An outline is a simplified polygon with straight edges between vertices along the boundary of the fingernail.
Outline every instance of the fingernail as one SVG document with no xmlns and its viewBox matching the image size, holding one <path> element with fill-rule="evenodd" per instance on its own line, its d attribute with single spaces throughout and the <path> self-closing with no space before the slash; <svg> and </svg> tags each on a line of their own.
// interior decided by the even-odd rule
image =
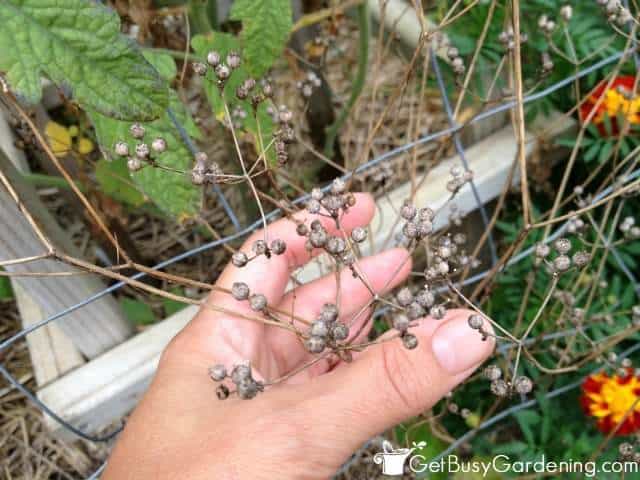
<svg viewBox="0 0 640 480">
<path fill-rule="evenodd" d="M 449 373 L 457 374 L 476 366 L 484 360 L 490 353 L 493 347 L 492 338 L 484 341 L 477 331 L 469 327 L 466 316 L 459 316 L 442 324 L 435 332 L 432 338 L 432 350 L 440 366 Z"/>
</svg>

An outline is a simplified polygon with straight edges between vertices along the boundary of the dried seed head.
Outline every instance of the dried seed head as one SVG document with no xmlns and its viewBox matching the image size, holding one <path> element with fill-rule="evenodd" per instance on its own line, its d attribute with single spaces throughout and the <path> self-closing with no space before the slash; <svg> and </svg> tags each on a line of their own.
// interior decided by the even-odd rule
<svg viewBox="0 0 640 480">
<path fill-rule="evenodd" d="M 514 379 L 514 389 L 517 393 L 522 394 L 527 394 L 531 392 L 533 388 L 533 383 L 531 379 L 525 376 L 520 376 Z"/>
<path fill-rule="evenodd" d="M 141 143 L 136 145 L 135 150 L 136 157 L 137 157 L 142 160 L 147 158 L 149 156 L 150 150 L 148 145 L 144 143 Z"/>
<path fill-rule="evenodd" d="M 197 75 L 204 76 L 206 75 L 208 69 L 206 64 L 201 62 L 193 62 L 192 65 L 193 70 Z"/>
<path fill-rule="evenodd" d="M 553 260 L 553 268 L 555 272 L 560 273 L 565 272 L 570 269 L 571 265 L 571 260 L 568 256 L 564 255 L 560 255 Z"/>
<path fill-rule="evenodd" d="M 230 69 L 227 65 L 223 64 L 219 64 L 215 69 L 215 73 L 217 78 L 221 81 L 228 79 L 231 73 Z"/>
<path fill-rule="evenodd" d="M 225 385 L 221 384 L 216 389 L 216 395 L 219 400 L 224 400 L 228 398 L 229 396 L 229 390 Z"/>
<path fill-rule="evenodd" d="M 266 253 L 268 249 L 266 242 L 263 240 L 259 239 L 254 242 L 252 246 L 252 251 L 257 255 L 262 255 Z"/>
<path fill-rule="evenodd" d="M 215 67 L 216 67 L 220 64 L 221 58 L 220 54 L 216 51 L 209 51 L 207 55 L 207 62 L 210 66 Z"/>
<path fill-rule="evenodd" d="M 632 456 L 635 450 L 634 445 L 628 442 L 624 442 L 619 445 L 619 452 L 622 457 L 627 458 Z"/>
<path fill-rule="evenodd" d="M 246 254 L 244 252 L 238 251 L 233 254 L 231 260 L 233 265 L 240 268 L 240 267 L 244 267 L 248 262 L 248 258 Z"/>
<path fill-rule="evenodd" d="M 316 214 L 320 212 L 321 206 L 320 202 L 312 198 L 307 201 L 306 206 L 307 211 L 311 214 Z"/>
<path fill-rule="evenodd" d="M 399 314 L 393 318 L 393 327 L 400 332 L 404 332 L 409 328 L 410 322 L 409 318 L 405 315 L 403 314 Z"/>
<path fill-rule="evenodd" d="M 237 392 L 240 399 L 247 400 L 254 398 L 259 392 L 263 390 L 262 385 L 251 378 L 247 378 L 240 381 L 237 385 Z"/>
<path fill-rule="evenodd" d="M 191 181 L 194 185 L 198 186 L 204 184 L 206 179 L 205 174 L 201 171 L 195 168 L 191 171 Z"/>
<path fill-rule="evenodd" d="M 407 222 L 404 226 L 402 232 L 408 239 L 412 239 L 417 237 L 419 233 L 419 231 L 418 227 L 415 223 L 411 222 Z"/>
<path fill-rule="evenodd" d="M 427 236 L 432 233 L 433 229 L 433 225 L 431 221 L 425 220 L 424 221 L 420 221 L 417 225 L 418 231 L 418 236 L 422 238 Z"/>
<path fill-rule="evenodd" d="M 152 141 L 151 147 L 154 151 L 158 153 L 162 153 L 166 151 L 167 145 L 166 141 L 163 138 L 159 137 Z"/>
<path fill-rule="evenodd" d="M 293 118 L 293 114 L 285 105 L 281 105 L 279 109 L 278 115 L 278 119 L 280 123 L 286 124 L 292 121 Z"/>
<path fill-rule="evenodd" d="M 407 314 L 410 319 L 415 320 L 419 319 L 425 315 L 425 311 L 423 307 L 419 304 L 416 302 L 412 302 L 407 308 Z"/>
<path fill-rule="evenodd" d="M 322 200 L 324 196 L 324 191 L 323 193 L 322 189 L 315 187 L 317 188 L 313 188 L 311 192 L 311 198 L 319 202 L 321 200 Z"/>
<path fill-rule="evenodd" d="M 230 377 L 233 383 L 237 385 L 242 381 L 246 379 L 252 379 L 252 373 L 250 365 L 246 364 L 238 364 L 232 369 Z"/>
<path fill-rule="evenodd" d="M 447 51 L 447 55 L 450 60 L 451 60 L 459 56 L 459 50 L 455 47 L 449 47 Z"/>
<path fill-rule="evenodd" d="M 468 321 L 469 327 L 475 330 L 479 330 L 483 325 L 483 317 L 478 314 L 473 314 L 468 317 Z"/>
<path fill-rule="evenodd" d="M 502 376 L 502 372 L 500 368 L 496 365 L 490 365 L 485 368 L 484 372 L 484 375 L 488 380 L 493 381 L 500 379 Z"/>
<path fill-rule="evenodd" d="M 322 248 L 326 244 L 328 235 L 324 230 L 316 230 L 311 232 L 309 236 L 309 240 L 312 246 L 316 248 Z"/>
<path fill-rule="evenodd" d="M 133 137 L 137 139 L 139 139 L 143 138 L 145 133 L 145 129 L 142 125 L 138 123 L 133 123 L 130 128 L 130 132 Z"/>
<path fill-rule="evenodd" d="M 589 263 L 590 259 L 590 256 L 588 252 L 584 251 L 578 251 L 572 256 L 572 260 L 575 265 L 579 268 L 581 268 L 585 266 Z"/>
<path fill-rule="evenodd" d="M 503 379 L 498 379 L 491 382 L 490 390 L 493 394 L 499 397 L 505 397 L 509 394 L 509 389 L 507 384 Z"/>
<path fill-rule="evenodd" d="M 304 344 L 306 349 L 311 353 L 315 354 L 319 354 L 323 352 L 326 346 L 326 343 L 323 337 L 317 336 L 311 336 L 305 340 Z"/>
<path fill-rule="evenodd" d="M 416 302 L 424 308 L 428 308 L 432 307 L 435 303 L 435 294 L 431 290 L 425 289 L 421 289 L 417 294 L 415 298 Z"/>
<path fill-rule="evenodd" d="M 331 303 L 325 303 L 322 308 L 320 314 L 318 318 L 328 323 L 335 322 L 338 317 L 338 309 L 336 305 Z"/>
<path fill-rule="evenodd" d="M 332 326 L 331 333 L 332 337 L 337 341 L 341 341 L 346 339 L 349 334 L 349 329 L 344 323 L 337 322 Z"/>
<path fill-rule="evenodd" d="M 446 308 L 442 305 L 436 305 L 430 309 L 429 314 L 433 319 L 439 320 L 443 319 L 446 315 Z"/>
<path fill-rule="evenodd" d="M 128 156 L 129 154 L 129 148 L 127 143 L 125 142 L 120 141 L 115 144 L 114 149 L 116 154 L 120 156 Z"/>
<path fill-rule="evenodd" d="M 227 375 L 227 371 L 225 366 L 221 364 L 217 364 L 209 368 L 209 375 L 213 381 L 218 382 L 219 382 L 225 379 Z"/>
<path fill-rule="evenodd" d="M 396 296 L 397 298 L 398 303 L 402 306 L 407 306 L 413 302 L 414 298 L 414 297 L 411 291 L 408 287 L 404 287 L 399 291 L 398 292 Z"/>
<path fill-rule="evenodd" d="M 270 83 L 266 81 L 262 83 L 262 92 L 266 98 L 269 98 L 273 96 L 273 87 Z"/>
<path fill-rule="evenodd" d="M 329 331 L 329 327 L 326 321 L 320 320 L 316 320 L 311 324 L 310 335 L 312 336 L 316 336 L 324 338 L 328 335 Z"/>
<path fill-rule="evenodd" d="M 238 86 L 236 89 L 236 97 L 241 100 L 245 100 L 249 95 L 249 92 L 242 86 Z"/>
<path fill-rule="evenodd" d="M 279 255 L 283 254 L 286 250 L 286 243 L 281 239 L 274 239 L 271 243 L 270 249 L 275 255 Z"/>
<path fill-rule="evenodd" d="M 573 11 L 572 6 L 567 4 L 567 5 L 562 6 L 560 10 L 560 15 L 567 23 L 571 20 L 573 13 Z"/>
<path fill-rule="evenodd" d="M 407 199 L 401 208 L 400 213 L 401 217 L 406 220 L 411 220 L 416 216 L 417 210 L 415 206 L 413 206 Z"/>
<path fill-rule="evenodd" d="M 402 341 L 405 348 L 409 350 L 415 349 L 418 345 L 418 338 L 414 335 L 410 333 L 405 333 L 402 337 Z"/>
<path fill-rule="evenodd" d="M 441 261 L 437 263 L 436 268 L 439 274 L 441 275 L 445 275 L 449 273 L 450 269 L 449 264 L 445 261 Z"/>
<path fill-rule="evenodd" d="M 555 240 L 553 244 L 553 245 L 555 249 L 559 254 L 564 255 L 568 253 L 571 249 L 571 243 L 568 239 L 564 238 L 560 238 L 556 240 Z"/>
<path fill-rule="evenodd" d="M 234 282 L 231 289 L 231 293 L 234 299 L 239 301 L 246 300 L 249 296 L 250 290 L 247 284 L 243 282 Z"/>
<path fill-rule="evenodd" d="M 296 226 L 296 233 L 300 236 L 305 236 L 307 235 L 309 230 L 307 226 L 305 224 L 301 223 Z"/>
<path fill-rule="evenodd" d="M 232 51 L 227 55 L 226 60 L 227 65 L 232 69 L 235 69 L 239 67 L 241 63 L 241 58 L 239 53 L 234 51 Z"/>
<path fill-rule="evenodd" d="M 537 257 L 542 259 L 547 257 L 550 253 L 550 248 L 547 244 L 541 243 L 537 243 L 534 250 L 536 257 Z"/>
<path fill-rule="evenodd" d="M 351 235 L 352 240 L 357 243 L 360 243 L 366 240 L 367 236 L 367 229 L 362 227 L 357 227 L 352 230 Z"/>
<path fill-rule="evenodd" d="M 326 249 L 328 253 L 335 254 L 340 254 L 345 250 L 346 246 L 344 239 L 340 237 L 331 236 L 326 243 Z"/>
<path fill-rule="evenodd" d="M 262 294 L 254 294 L 249 297 L 249 303 L 252 310 L 257 311 L 262 311 L 266 309 L 267 305 L 267 301 L 266 297 Z"/>
<path fill-rule="evenodd" d="M 334 179 L 331 185 L 331 192 L 335 195 L 339 195 L 345 192 L 346 188 L 346 183 L 341 178 L 338 178 Z"/>
<path fill-rule="evenodd" d="M 136 157 L 132 157 L 128 159 L 127 164 L 129 171 L 134 172 L 141 170 L 143 168 L 143 164 L 141 160 Z"/>
</svg>

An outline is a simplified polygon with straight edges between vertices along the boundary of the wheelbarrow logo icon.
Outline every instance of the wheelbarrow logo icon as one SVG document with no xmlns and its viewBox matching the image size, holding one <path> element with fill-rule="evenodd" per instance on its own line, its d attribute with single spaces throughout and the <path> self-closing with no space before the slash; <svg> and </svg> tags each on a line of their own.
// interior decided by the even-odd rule
<svg viewBox="0 0 640 480">
<path fill-rule="evenodd" d="M 426 442 L 422 441 L 417 443 L 414 442 L 412 448 L 406 448 L 394 449 L 392 444 L 385 440 L 382 444 L 383 452 L 376 453 L 373 457 L 374 464 L 382 464 L 382 471 L 383 475 L 391 475 L 389 476 L 402 475 L 404 472 L 404 466 L 408 457 L 417 449 L 425 448 Z"/>
</svg>

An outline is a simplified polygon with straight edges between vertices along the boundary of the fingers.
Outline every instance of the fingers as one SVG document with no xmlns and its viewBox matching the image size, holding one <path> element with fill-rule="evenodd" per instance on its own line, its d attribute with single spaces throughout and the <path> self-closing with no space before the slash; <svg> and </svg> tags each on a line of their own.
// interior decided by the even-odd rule
<svg viewBox="0 0 640 480">
<path fill-rule="evenodd" d="M 411 271 L 411 259 L 408 250 L 396 248 L 359 260 L 358 266 L 362 276 L 375 293 L 383 294 L 388 292 L 404 281 Z M 312 321 L 317 317 L 324 303 L 336 303 L 337 283 L 335 274 L 329 274 L 321 278 L 300 287 L 285 296 L 279 308 L 285 312 L 293 311 L 297 317 Z M 363 310 L 374 296 L 361 278 L 354 278 L 350 269 L 343 269 L 340 278 L 340 305 L 339 303 L 340 321 L 350 326 L 351 336 L 358 330 L 362 323 L 369 318 L 369 310 Z M 306 351 L 297 337 L 280 328 L 268 329 L 269 342 L 273 350 L 282 356 L 283 371 L 291 370 L 303 362 L 312 358 Z M 326 363 L 317 366 L 314 373 L 319 373 L 326 367 Z M 366 335 L 367 330 L 361 334 Z"/>
<path fill-rule="evenodd" d="M 349 447 L 356 448 L 369 438 L 408 418 L 415 416 L 429 408 L 471 374 L 493 352 L 494 344 L 492 337 L 483 342 L 477 331 L 472 330 L 467 323 L 468 316 L 473 312 L 466 310 L 451 310 L 445 319 L 438 321 L 426 317 L 418 327 L 411 330 L 419 339 L 419 346 L 413 350 L 406 350 L 398 338 L 369 348 L 352 364 L 346 364 L 308 384 L 307 388 L 315 394 L 314 400 L 308 402 L 307 408 L 322 418 L 327 429 L 339 429 L 341 425 L 347 433 L 344 437 Z M 492 331 L 489 323 L 485 321 L 485 330 Z"/>
<path fill-rule="evenodd" d="M 273 255 L 268 260 L 263 254 L 249 262 L 246 266 L 239 268 L 230 264 L 225 269 L 216 283 L 220 287 L 230 289 L 234 282 L 246 282 L 251 291 L 265 295 L 269 304 L 274 305 L 279 303 L 287 285 L 290 271 L 305 264 L 309 259 L 309 252 L 305 249 L 306 237 L 296 234 L 296 224 L 289 219 L 282 219 L 268 226 L 268 240 L 281 239 L 286 243 L 286 252 L 282 255 Z M 367 194 L 356 194 L 356 203 L 341 220 L 342 227 L 349 233 L 354 227 L 367 225 L 371 220 L 375 211 L 375 205 L 371 196 Z M 334 221 L 330 218 L 299 212 L 295 218 L 309 222 L 318 218 L 332 235 L 337 233 Z M 221 305 L 240 306 L 227 294 L 213 292 L 208 301 Z M 252 246 L 255 241 L 264 238 L 264 231 L 260 230 L 249 237 L 240 250 L 250 256 Z"/>
<path fill-rule="evenodd" d="M 253 320 L 245 319 L 229 314 L 221 314 L 213 308 L 224 309 L 231 312 L 253 316 L 260 315 L 250 310 L 249 301 L 237 301 L 228 293 L 214 290 L 209 296 L 198 314 L 180 334 L 173 343 L 183 349 L 190 349 L 197 357 L 206 358 L 208 363 L 214 358 L 220 362 L 228 363 L 246 359 L 252 360 L 257 367 L 261 367 L 265 375 L 274 372 L 278 373 L 276 366 L 268 365 L 260 356 L 265 350 L 258 347 L 264 344 L 264 325 Z M 265 296 L 268 305 L 279 305 L 288 282 L 290 269 L 300 266 L 310 257 L 305 248 L 306 237 L 296 234 L 296 224 L 290 219 L 281 219 L 268 226 L 268 240 L 282 239 L 288 247 L 283 255 L 272 255 L 268 260 L 263 254 L 242 267 L 236 267 L 230 264 L 224 270 L 215 284 L 229 290 L 236 281 L 246 283 L 251 293 L 257 293 Z M 371 196 L 367 194 L 355 194 L 356 202 L 341 219 L 341 224 L 348 233 L 357 226 L 367 225 L 372 219 L 375 209 L 375 205 Z M 295 215 L 297 219 L 309 222 L 317 218 L 322 222 L 330 233 L 336 233 L 335 222 L 331 219 L 301 212 Z M 259 231 L 250 236 L 240 250 L 250 255 L 253 243 L 259 239 L 264 239 L 264 231 Z"/>
</svg>

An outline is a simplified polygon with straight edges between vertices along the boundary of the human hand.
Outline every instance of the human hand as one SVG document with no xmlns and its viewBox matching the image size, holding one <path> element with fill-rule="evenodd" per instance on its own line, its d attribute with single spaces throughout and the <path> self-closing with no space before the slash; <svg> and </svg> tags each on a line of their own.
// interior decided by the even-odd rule
<svg viewBox="0 0 640 480">
<path fill-rule="evenodd" d="M 299 336 L 288 329 L 259 322 L 248 301 L 237 301 L 227 293 L 214 289 L 195 318 L 175 337 L 163 353 L 153 382 L 127 423 L 107 465 L 103 480 L 150 479 L 322 479 L 331 477 L 350 454 L 371 437 L 427 409 L 465 379 L 490 355 L 494 344 L 491 337 L 485 341 L 467 325 L 469 310 L 449 310 L 443 320 L 424 318 L 410 331 L 420 340 L 416 348 L 408 351 L 397 337 L 355 353 L 353 362 L 344 362 L 335 355 L 324 355 L 322 359 L 287 379 L 268 387 L 250 402 L 233 395 L 223 402 L 216 399 L 216 385 L 208 378 L 207 369 L 217 363 L 228 367 L 250 361 L 255 380 L 266 381 L 282 377 L 317 358 L 306 350 Z M 325 303 L 336 302 L 336 277 L 333 273 L 285 293 L 291 271 L 309 261 L 304 238 L 296 234 L 295 225 L 286 218 L 268 226 L 269 239 L 282 238 L 287 246 L 285 254 L 257 257 L 242 268 L 227 266 L 215 285 L 229 290 L 235 282 L 245 282 L 252 292 L 264 293 L 269 306 L 281 312 L 295 312 L 296 318 L 315 319 Z M 407 250 L 397 248 L 360 260 L 357 266 L 374 291 L 383 294 L 400 284 L 412 270 Z M 348 324 L 357 315 L 350 329 L 354 344 L 365 340 L 370 324 L 368 314 L 356 315 L 370 303 L 372 295 L 362 280 L 347 269 L 340 276 L 339 320 Z M 374 212 L 374 203 L 368 195 L 358 194 L 356 204 L 340 219 L 344 231 L 369 224 Z M 318 217 L 330 233 L 338 234 L 330 218 Z M 249 252 L 252 243 L 264 235 L 257 231 L 240 250 Z M 388 332 L 384 338 L 396 337 L 398 333 Z M 486 320 L 484 330 L 492 331 Z M 311 215 L 297 217 L 307 221 Z"/>
</svg>

